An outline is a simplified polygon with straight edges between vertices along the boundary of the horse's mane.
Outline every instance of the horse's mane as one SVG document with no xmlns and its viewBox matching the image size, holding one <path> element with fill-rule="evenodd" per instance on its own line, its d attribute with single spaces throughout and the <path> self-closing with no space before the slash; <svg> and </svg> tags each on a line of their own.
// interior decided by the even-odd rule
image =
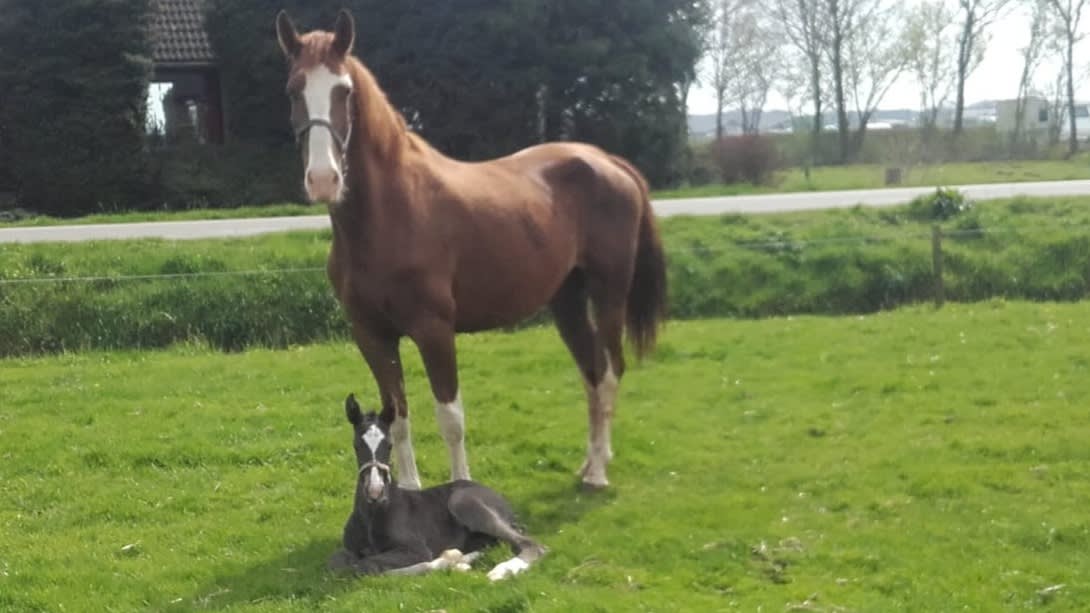
<svg viewBox="0 0 1090 613">
<path fill-rule="evenodd" d="M 345 61 L 345 65 L 354 83 L 354 101 L 356 112 L 356 129 L 366 134 L 364 138 L 356 139 L 357 147 L 373 147 L 384 159 L 398 159 L 406 149 L 420 151 L 428 146 L 423 139 L 409 130 L 401 113 L 395 109 L 371 72 L 356 57 L 349 55 Z"/>
</svg>

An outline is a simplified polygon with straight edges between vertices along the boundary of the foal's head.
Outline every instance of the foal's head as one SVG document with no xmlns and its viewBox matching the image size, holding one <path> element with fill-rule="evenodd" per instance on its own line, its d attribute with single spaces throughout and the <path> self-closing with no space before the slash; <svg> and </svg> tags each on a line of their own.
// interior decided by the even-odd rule
<svg viewBox="0 0 1090 613">
<path fill-rule="evenodd" d="M 392 473 L 389 465 L 391 450 L 389 434 L 389 423 L 383 420 L 373 411 L 364 414 L 354 397 L 351 393 L 346 399 L 345 406 L 346 417 L 353 427 L 353 440 L 358 466 L 357 492 L 360 496 L 358 500 L 365 500 L 369 503 L 380 504 L 387 502 L 389 488 L 392 484 Z"/>
<path fill-rule="evenodd" d="M 305 167 L 304 184 L 310 202 L 340 203 L 345 193 L 345 160 L 352 130 L 352 97 L 353 83 L 346 66 L 346 60 L 352 48 L 355 35 L 354 23 L 350 13 L 342 9 L 337 16 L 333 32 L 315 31 L 300 35 L 285 11 L 278 13 L 276 23 L 279 43 L 290 64 L 286 90 L 291 103 L 291 125 L 301 146 Z"/>
</svg>

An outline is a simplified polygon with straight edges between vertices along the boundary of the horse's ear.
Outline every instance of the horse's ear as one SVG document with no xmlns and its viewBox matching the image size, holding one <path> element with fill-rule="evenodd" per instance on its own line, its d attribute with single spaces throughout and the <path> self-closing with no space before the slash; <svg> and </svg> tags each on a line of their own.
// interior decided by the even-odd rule
<svg viewBox="0 0 1090 613">
<path fill-rule="evenodd" d="M 340 56 L 345 56 L 352 50 L 355 34 L 354 20 L 350 12 L 346 9 L 341 8 L 337 15 L 334 27 L 334 40 L 332 44 L 332 49 Z"/>
<path fill-rule="evenodd" d="M 361 409 L 354 396 L 354 394 L 350 394 L 346 397 L 345 406 L 346 418 L 352 425 L 357 426 L 361 424 L 363 419 Z"/>
<path fill-rule="evenodd" d="M 301 40 L 295 27 L 291 19 L 285 10 L 280 10 L 276 19 L 276 25 L 278 41 L 281 48 L 286 56 L 292 59 L 297 57 L 302 46 Z"/>
</svg>

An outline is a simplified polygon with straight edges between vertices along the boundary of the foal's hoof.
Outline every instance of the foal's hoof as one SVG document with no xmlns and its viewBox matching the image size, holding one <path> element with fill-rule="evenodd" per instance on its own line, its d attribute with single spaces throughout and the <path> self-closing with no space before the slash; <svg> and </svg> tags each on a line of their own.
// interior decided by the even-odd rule
<svg viewBox="0 0 1090 613">
<path fill-rule="evenodd" d="M 494 582 L 519 574 L 529 568 L 529 564 L 520 558 L 514 557 L 495 566 L 487 575 L 488 579 Z"/>
</svg>

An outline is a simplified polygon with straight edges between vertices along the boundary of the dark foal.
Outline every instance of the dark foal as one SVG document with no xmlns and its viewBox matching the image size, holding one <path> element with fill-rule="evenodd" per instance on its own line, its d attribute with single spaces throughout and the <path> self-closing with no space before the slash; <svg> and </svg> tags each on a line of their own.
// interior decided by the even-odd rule
<svg viewBox="0 0 1090 613">
<path fill-rule="evenodd" d="M 465 570 L 483 549 L 501 541 L 511 545 L 516 556 L 499 564 L 488 573 L 489 579 L 495 581 L 524 571 L 545 553 L 545 548 L 515 528 L 514 512 L 508 502 L 498 493 L 473 481 L 457 480 L 419 491 L 397 488 L 389 465 L 391 450 L 389 424 L 374 412 L 363 414 L 353 395 L 348 395 L 345 406 L 346 415 L 354 430 L 353 440 L 358 467 L 354 506 L 343 530 L 343 547 L 330 560 L 331 568 L 365 574 L 420 574 L 443 568 Z"/>
</svg>

